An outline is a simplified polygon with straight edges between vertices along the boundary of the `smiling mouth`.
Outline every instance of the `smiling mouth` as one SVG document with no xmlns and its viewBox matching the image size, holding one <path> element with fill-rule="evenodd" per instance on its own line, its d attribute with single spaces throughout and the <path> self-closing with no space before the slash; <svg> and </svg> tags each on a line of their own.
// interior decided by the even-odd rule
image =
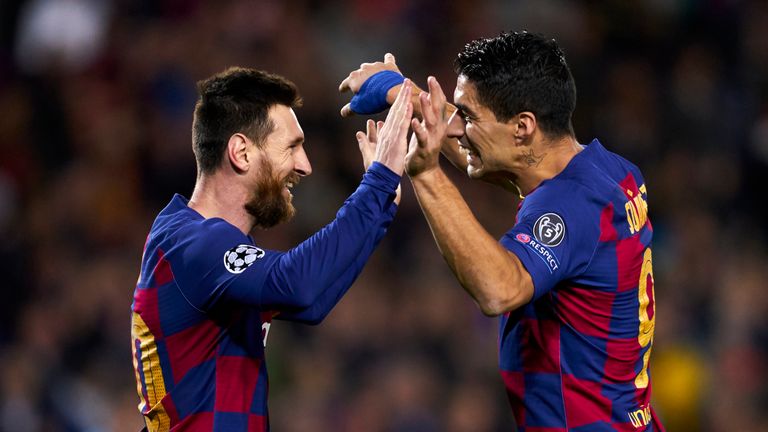
<svg viewBox="0 0 768 432">
<path fill-rule="evenodd" d="M 288 194 L 292 197 L 293 196 L 292 191 L 293 188 L 299 183 L 299 179 L 297 178 L 291 177 L 284 182 L 284 188 Z"/>
<path fill-rule="evenodd" d="M 460 152 L 464 154 L 466 156 L 468 163 L 473 160 L 477 160 L 480 159 L 480 155 L 472 148 L 468 146 L 459 144 L 461 145 L 459 145 Z"/>
</svg>

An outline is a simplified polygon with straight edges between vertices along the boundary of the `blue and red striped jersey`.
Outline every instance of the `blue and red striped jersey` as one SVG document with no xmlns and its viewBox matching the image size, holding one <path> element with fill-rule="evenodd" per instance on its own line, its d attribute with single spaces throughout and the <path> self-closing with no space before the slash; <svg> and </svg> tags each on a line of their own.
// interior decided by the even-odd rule
<svg viewBox="0 0 768 432">
<path fill-rule="evenodd" d="M 394 217 L 396 206 L 393 201 L 400 177 L 381 164 L 375 162 L 365 175 L 358 189 L 348 198 L 331 223 L 291 250 L 283 252 L 259 248 L 253 238 L 221 218 L 206 219 L 187 205 L 187 200 L 177 194 L 157 216 L 146 242 L 132 308 L 132 347 L 140 409 L 149 431 L 269 431 L 267 404 L 267 372 L 264 352 L 272 318 L 315 324 L 322 320 L 353 283 Z"/>
<path fill-rule="evenodd" d="M 560 174 L 543 182 L 521 202 L 515 226 L 502 237 L 501 244 L 516 255 L 531 275 L 534 285 L 534 297 L 526 306 L 504 315 L 500 321 L 500 369 L 519 430 L 523 432 L 618 431 L 659 431 L 663 429 L 650 405 L 651 383 L 648 366 L 653 342 L 655 314 L 651 243 L 653 231 L 648 216 L 646 184 L 638 168 L 623 158 L 607 150 L 595 139 L 573 158 Z"/>
</svg>

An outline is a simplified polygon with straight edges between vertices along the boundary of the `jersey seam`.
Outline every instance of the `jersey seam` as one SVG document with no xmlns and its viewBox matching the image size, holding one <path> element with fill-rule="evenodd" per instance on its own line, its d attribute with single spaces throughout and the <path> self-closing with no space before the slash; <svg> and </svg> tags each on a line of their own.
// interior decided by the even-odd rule
<svg viewBox="0 0 768 432">
<path fill-rule="evenodd" d="M 177 280 L 173 270 L 173 265 L 169 259 L 168 264 L 171 272 L 173 276 L 173 282 L 176 288 L 187 303 L 195 310 L 203 315 L 207 315 L 207 311 L 200 308 L 193 304 L 191 300 L 187 297 L 181 288 Z M 178 221 L 178 225 L 172 231 L 168 230 L 166 235 L 166 239 L 172 242 L 175 247 L 176 243 L 177 243 L 175 234 L 186 227 L 186 222 L 194 222 L 188 215 L 184 215 L 188 217 Z"/>
<path fill-rule="evenodd" d="M 192 303 L 187 297 L 174 277 L 174 284 L 181 295 L 184 299 L 192 308 L 206 316 L 207 312 L 207 311 L 201 309 Z M 170 266 L 170 261 L 169 264 Z"/>
</svg>

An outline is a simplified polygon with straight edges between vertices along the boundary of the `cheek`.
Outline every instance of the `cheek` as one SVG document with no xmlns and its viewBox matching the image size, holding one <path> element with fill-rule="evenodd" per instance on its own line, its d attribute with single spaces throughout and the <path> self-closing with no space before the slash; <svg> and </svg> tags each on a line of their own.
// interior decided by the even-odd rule
<svg viewBox="0 0 768 432">
<path fill-rule="evenodd" d="M 272 165 L 274 174 L 278 176 L 283 176 L 285 172 L 291 170 L 293 160 L 290 153 L 281 153 L 273 156 L 270 161 Z"/>
<path fill-rule="evenodd" d="M 467 137 L 473 144 L 479 150 L 483 149 L 487 149 L 488 145 L 487 145 L 489 136 L 487 132 L 483 127 L 476 125 L 468 125 L 466 129 L 466 133 Z"/>
<path fill-rule="evenodd" d="M 282 161 L 278 166 L 276 172 L 279 178 L 283 178 L 289 176 L 294 170 L 295 165 L 292 158 L 288 158 Z"/>
</svg>

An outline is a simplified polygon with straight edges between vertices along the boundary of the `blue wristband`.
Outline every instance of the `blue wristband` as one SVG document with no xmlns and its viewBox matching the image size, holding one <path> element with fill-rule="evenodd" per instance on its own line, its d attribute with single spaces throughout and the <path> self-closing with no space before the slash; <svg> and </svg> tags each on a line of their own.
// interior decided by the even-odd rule
<svg viewBox="0 0 768 432">
<path fill-rule="evenodd" d="M 403 83 L 404 77 L 399 73 L 389 70 L 385 70 L 377 73 L 368 78 L 363 84 L 356 95 L 351 99 L 350 106 L 351 110 L 358 114 L 374 114 L 382 111 L 389 107 L 386 99 L 387 93 L 392 87 Z"/>
</svg>

